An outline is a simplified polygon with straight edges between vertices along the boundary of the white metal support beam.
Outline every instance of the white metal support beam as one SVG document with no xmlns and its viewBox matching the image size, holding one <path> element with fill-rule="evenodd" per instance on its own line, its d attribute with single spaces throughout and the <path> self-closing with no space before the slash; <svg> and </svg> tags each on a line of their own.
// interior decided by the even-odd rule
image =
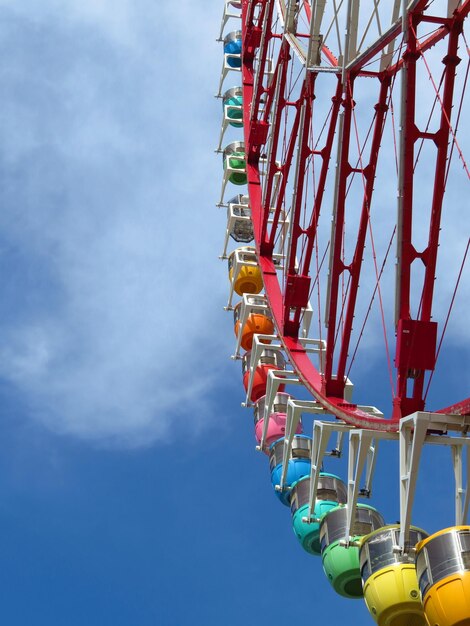
<svg viewBox="0 0 470 626">
<path fill-rule="evenodd" d="M 224 202 L 224 196 L 226 187 L 229 181 L 232 174 L 239 174 L 246 171 L 246 155 L 239 155 L 236 160 L 240 161 L 242 160 L 245 162 L 244 169 L 238 168 L 234 168 L 230 166 L 230 159 L 227 155 L 225 164 L 223 177 L 222 180 L 221 193 L 219 201 L 216 205 L 218 207 L 227 206 Z"/>
<path fill-rule="evenodd" d="M 217 93 L 215 97 L 219 98 L 222 97 L 222 86 L 226 77 L 228 73 L 232 71 L 236 72 L 241 73 L 241 67 L 234 67 L 229 64 L 229 59 L 233 59 L 240 60 L 240 54 L 230 53 L 225 53 L 223 57 L 222 69 Z"/>
<path fill-rule="evenodd" d="M 460 3 L 460 0 L 448 0 L 448 4 L 447 15 L 450 18 L 458 7 Z"/>
<path fill-rule="evenodd" d="M 279 386 L 283 384 L 296 385 L 303 385 L 294 372 L 285 370 L 270 370 L 268 373 L 268 377 L 266 390 L 264 414 L 263 429 L 262 436 L 259 444 L 257 447 L 258 450 L 263 450 L 265 444 L 269 423 L 269 417 L 272 412 L 275 397 L 279 390 Z M 286 422 L 285 443 L 284 450 L 288 441 L 292 446 L 292 437 L 293 435 L 289 436 L 287 430 L 287 420 Z M 298 424 L 298 419 L 294 429 L 294 434 Z"/>
<path fill-rule="evenodd" d="M 462 509 L 462 524 L 468 524 L 468 513 L 470 501 L 470 446 L 466 445 L 466 474 L 465 495 L 463 504 Z"/>
<path fill-rule="evenodd" d="M 228 258 L 227 254 L 227 250 L 230 237 L 237 222 L 245 222 L 245 224 L 252 224 L 251 211 L 249 204 L 249 196 L 240 193 L 241 198 L 241 202 L 228 202 L 227 226 L 225 233 L 224 244 L 222 253 L 218 259 L 225 260 Z M 244 215 L 240 214 L 244 212 Z"/>
<path fill-rule="evenodd" d="M 257 294 L 243 294 L 240 308 L 239 323 L 239 329 L 236 341 L 235 351 L 231 358 L 236 359 L 240 359 L 240 353 L 243 330 L 247 322 L 249 316 L 253 313 L 258 313 L 263 314 L 270 318 L 271 318 L 270 310 L 265 296 Z M 278 339 L 277 334 L 272 336 Z M 264 344 L 267 348 L 270 344 Z"/>
<path fill-rule="evenodd" d="M 228 127 L 234 121 L 234 117 L 229 117 L 235 113 L 242 112 L 242 105 L 226 104 L 223 107 L 223 116 L 222 120 L 221 129 L 218 146 L 215 151 L 217 153 L 223 153 L 222 146 L 223 138 Z"/>
<path fill-rule="evenodd" d="M 326 341 L 322 340 L 305 337 L 299 337 L 299 341 L 302 345 L 307 353 L 313 354 L 317 354 L 319 359 L 318 364 L 318 371 L 323 374 L 324 370 L 326 354 Z M 310 306 L 310 301 L 306 310 L 307 312 Z"/>
<path fill-rule="evenodd" d="M 356 57 L 357 51 L 357 42 L 358 28 L 359 10 L 360 0 L 348 0 L 346 31 L 344 45 L 345 55 L 342 80 L 344 85 L 345 79 L 345 68 L 352 59 Z"/>
<path fill-rule="evenodd" d="M 376 464 L 378 452 L 379 440 L 380 439 L 374 438 L 369 449 L 367 458 L 366 467 L 366 471 L 364 488 L 360 490 L 360 495 L 369 498 L 372 492 L 372 481 L 375 471 Z"/>
<path fill-rule="evenodd" d="M 463 464 L 462 460 L 463 448 L 462 444 L 451 445 L 451 450 L 455 482 L 455 525 L 461 525 L 466 524 L 466 520 L 468 515 L 469 499 L 470 469 L 469 463 L 470 457 L 470 450 L 468 444 L 466 447 L 466 475 L 465 486 L 463 483 Z"/>
<path fill-rule="evenodd" d="M 283 489 L 284 487 L 288 469 L 288 463 L 290 459 L 293 440 L 299 423 L 301 418 L 302 413 L 309 413 L 318 414 L 324 413 L 324 409 L 320 404 L 313 401 L 298 401 L 291 399 L 289 399 L 287 407 L 285 441 L 283 452 L 283 464 L 280 482 L 280 488 Z"/>
<path fill-rule="evenodd" d="M 217 41 L 223 41 L 223 32 L 226 25 L 229 19 L 232 18 L 241 19 L 241 12 L 234 0 L 225 0 L 224 10 L 223 12 L 220 30 L 219 35 Z"/>
<path fill-rule="evenodd" d="M 310 26 L 310 35 L 307 56 L 307 62 L 308 66 L 319 66 L 321 63 L 321 47 L 323 39 L 321 32 L 321 26 L 325 9 L 326 0 L 314 0 L 312 3 L 312 16 Z"/>
<path fill-rule="evenodd" d="M 279 341 L 278 337 L 274 335 L 256 334 L 253 340 L 253 345 L 250 357 L 249 379 L 248 382 L 245 402 L 241 405 L 247 407 L 252 406 L 250 398 L 251 396 L 255 372 L 263 350 L 267 349 L 283 353 L 282 346 L 271 343 L 274 341 Z M 264 339 L 272 342 L 268 345 L 261 342 Z M 278 372 L 284 370 L 277 370 Z"/>
<path fill-rule="evenodd" d="M 392 62 L 393 56 L 395 49 L 395 45 L 396 41 L 393 39 L 388 46 L 387 51 L 382 54 L 381 62 L 380 67 L 380 71 L 384 71 Z M 400 0 L 394 0 L 392 11 L 391 21 L 392 27 L 397 22 L 399 18 L 400 8 Z"/>
<path fill-rule="evenodd" d="M 348 432 L 352 427 L 346 424 L 339 422 L 326 422 L 315 420 L 313 427 L 313 435 L 311 462 L 310 488 L 308 513 L 306 517 L 306 521 L 312 521 L 315 506 L 319 475 L 321 471 L 324 457 L 327 456 L 327 449 L 331 434 Z"/>
<path fill-rule="evenodd" d="M 235 283 L 243 266 L 247 266 L 257 268 L 258 264 L 254 251 L 254 249 L 246 250 L 235 249 L 232 268 L 232 276 L 231 280 L 228 300 L 225 310 L 233 310 L 232 302 L 234 291 Z"/>
<path fill-rule="evenodd" d="M 358 497 L 365 497 L 369 498 L 372 490 L 372 482 L 375 470 L 377 459 L 379 442 L 382 440 L 398 440 L 398 433 L 377 431 L 370 431 L 362 429 L 354 429 L 349 432 L 349 442 L 347 499 L 348 503 L 347 520 L 347 530 L 346 543 L 352 534 L 353 519 Z M 364 472 L 365 469 L 365 482 L 362 490 L 359 483 Z M 365 407 L 373 411 L 376 407 Z"/>
<path fill-rule="evenodd" d="M 296 29 L 296 25 L 298 16 L 298 2 L 295 0 L 287 0 L 286 12 L 285 29 L 286 32 L 294 33 Z"/>
<path fill-rule="evenodd" d="M 411 521 L 411 516 L 415 492 L 421 452 L 425 440 L 428 427 L 428 421 L 424 414 L 416 413 L 401 420 L 400 424 L 399 439 L 399 460 L 400 482 L 400 538 L 399 542 L 402 549 L 408 550 L 409 534 L 409 529 Z"/>
<path fill-rule="evenodd" d="M 400 444 L 400 547 L 403 551 L 408 549 L 409 529 L 421 453 L 424 444 L 445 445 L 450 446 L 452 455 L 455 483 L 454 491 L 455 497 L 455 517 L 457 526 L 467 518 L 469 503 L 468 485 L 470 484 L 469 451 L 470 439 L 467 435 L 470 428 L 470 416 L 466 416 L 421 412 L 417 412 L 400 420 L 399 440 Z M 464 445 L 467 450 L 466 477 L 466 484 L 464 489 L 463 478 L 462 449 Z M 456 432 L 461 436 L 449 436 L 448 432 Z"/>
<path fill-rule="evenodd" d="M 347 493 L 347 512 L 346 543 L 348 543 L 352 534 L 352 529 L 353 523 L 359 491 L 359 485 L 365 466 L 366 462 L 371 456 L 371 449 L 375 457 L 375 449 L 372 444 L 375 432 L 367 430 L 350 430 L 349 435 L 348 476 Z"/>
</svg>

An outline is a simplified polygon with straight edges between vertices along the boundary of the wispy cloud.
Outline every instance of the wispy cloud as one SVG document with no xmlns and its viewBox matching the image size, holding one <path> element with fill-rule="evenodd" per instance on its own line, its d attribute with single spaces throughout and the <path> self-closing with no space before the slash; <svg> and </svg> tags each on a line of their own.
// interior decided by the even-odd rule
<svg viewBox="0 0 470 626">
<path fill-rule="evenodd" d="M 214 54 L 213 34 L 205 38 L 207 11 L 202 2 L 184 31 L 176 15 L 149 2 L 104 1 L 60 3 L 31 1 L 26 3 L 0 2 L 3 67 L 1 77 L 4 113 L 0 122 L 2 197 L 0 260 L 7 298 L 0 310 L 0 371 L 27 400 L 33 415 L 57 431 L 132 446 L 168 437 L 185 419 L 185 428 L 195 431 L 212 418 L 211 405 L 203 399 L 221 380 L 216 375 L 227 351 L 218 348 L 228 340 L 220 309 L 226 287 L 225 268 L 216 264 L 224 218 L 213 209 L 221 167 L 212 154 L 218 126 L 219 106 L 208 107 L 219 64 Z M 186 419 L 197 410 L 197 420 Z"/>
</svg>

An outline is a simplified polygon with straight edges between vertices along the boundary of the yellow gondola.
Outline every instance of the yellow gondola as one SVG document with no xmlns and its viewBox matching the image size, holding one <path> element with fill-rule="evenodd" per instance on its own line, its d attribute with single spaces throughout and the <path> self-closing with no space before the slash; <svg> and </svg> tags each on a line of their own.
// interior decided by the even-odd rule
<svg viewBox="0 0 470 626">
<path fill-rule="evenodd" d="M 399 540 L 400 526 L 390 525 L 379 529 L 363 537 L 360 543 L 359 554 L 364 597 L 366 605 L 371 615 L 379 626 L 426 626 L 427 622 L 420 596 L 416 571 L 414 554 L 410 553 L 402 554 L 394 549 Z M 412 527 L 410 531 L 410 544 L 414 546 L 428 535 L 425 531 Z"/>
<path fill-rule="evenodd" d="M 257 262 L 257 258 L 255 253 L 255 249 L 251 247 L 240 247 L 233 251 L 228 258 L 229 279 L 233 284 L 234 291 L 239 295 L 246 293 L 251 294 L 258 294 L 263 288 L 263 283 L 262 274 Z"/>
<path fill-rule="evenodd" d="M 470 526 L 455 526 L 439 531 L 419 543 L 416 548 L 416 565 L 418 578 L 425 614 L 430 626 L 470 626 Z"/>
</svg>

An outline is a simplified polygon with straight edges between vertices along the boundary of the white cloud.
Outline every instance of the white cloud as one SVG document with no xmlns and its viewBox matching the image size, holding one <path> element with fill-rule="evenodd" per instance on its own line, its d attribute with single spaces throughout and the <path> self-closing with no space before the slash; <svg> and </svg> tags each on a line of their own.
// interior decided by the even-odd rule
<svg viewBox="0 0 470 626">
<path fill-rule="evenodd" d="M 224 384 L 224 369 L 235 374 L 226 355 L 231 330 L 221 311 L 227 287 L 226 268 L 216 262 L 223 236 L 223 215 L 214 209 L 221 173 L 219 160 L 212 155 L 219 127 L 219 105 L 208 98 L 216 86 L 219 61 L 212 53 L 219 15 L 214 21 L 211 40 L 200 34 L 208 29 L 207 8 L 199 7 L 189 27 L 182 31 L 175 17 L 148 2 L 70 2 L 63 12 L 56 1 L 20 4 L 0 2 L 0 12 L 4 12 L 3 55 L 9 65 L 0 78 L 5 99 L 0 132 L 2 175 L 7 182 L 2 193 L 2 271 L 14 268 L 15 278 L 9 286 L 10 306 L 0 313 L 0 326 L 3 338 L 0 354 L 0 372 L 25 397 L 32 415 L 58 432 L 131 446 L 171 437 L 179 428 L 194 433 L 215 419 L 210 393 Z M 197 65 L 180 53 L 184 45 L 198 52 Z M 151 21 L 158 18 L 158 27 L 151 33 Z"/>
</svg>

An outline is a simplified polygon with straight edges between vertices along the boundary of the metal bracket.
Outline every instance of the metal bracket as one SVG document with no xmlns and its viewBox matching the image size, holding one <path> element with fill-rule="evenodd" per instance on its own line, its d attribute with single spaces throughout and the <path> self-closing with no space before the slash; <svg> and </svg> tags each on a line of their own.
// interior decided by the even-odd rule
<svg viewBox="0 0 470 626">
<path fill-rule="evenodd" d="M 245 402 L 241 405 L 247 407 L 253 406 L 250 400 L 253 385 L 254 375 L 256 369 L 263 350 L 267 349 L 280 352 L 284 352 L 281 345 L 276 345 L 272 343 L 274 341 L 279 341 L 279 338 L 275 335 L 255 334 L 253 340 L 253 345 L 250 360 L 249 377 Z M 261 342 L 264 339 L 271 341 L 269 345 Z M 276 370 L 278 372 L 285 370 Z"/>
<path fill-rule="evenodd" d="M 447 445 L 451 447 L 455 482 L 455 516 L 456 526 L 464 523 L 467 517 L 469 502 L 468 486 L 470 482 L 469 453 L 470 438 L 466 437 L 466 433 L 470 424 L 470 416 L 464 416 L 423 412 L 416 412 L 400 420 L 399 440 L 400 444 L 400 534 L 399 544 L 402 551 L 409 551 L 409 530 L 421 453 L 424 444 Z M 467 460 L 466 483 L 465 490 L 463 486 L 462 453 L 463 446 L 467 446 Z M 448 431 L 454 431 L 464 436 L 448 436 Z"/>
<path fill-rule="evenodd" d="M 463 484 L 463 466 L 462 461 L 463 443 L 451 445 L 451 452 L 454 472 L 455 482 L 455 522 L 457 526 L 466 524 L 468 513 L 470 493 L 468 487 L 470 483 L 470 449 L 468 445 L 466 447 L 466 476 L 465 487 Z"/>
<path fill-rule="evenodd" d="M 260 445 L 256 447 L 260 450 L 264 449 L 269 423 L 269 417 L 272 411 L 275 396 L 278 392 L 279 386 L 286 383 L 294 385 L 303 385 L 303 384 L 296 375 L 295 372 L 286 370 L 270 370 L 268 373 L 268 377 L 266 390 L 264 414 L 263 429 Z M 288 436 L 288 418 L 286 418 L 285 444 L 288 441 L 292 441 L 292 436 Z M 297 427 L 299 420 L 298 418 L 294 430 L 294 434 Z M 289 403 L 290 399 L 288 403 L 287 415 L 289 415 Z"/>
<path fill-rule="evenodd" d="M 223 31 L 229 19 L 232 18 L 241 19 L 241 12 L 238 8 L 236 12 L 231 12 L 229 8 L 235 9 L 237 8 L 233 0 L 225 0 L 225 4 L 222 19 L 219 35 L 217 41 L 223 41 Z"/>
<path fill-rule="evenodd" d="M 250 314 L 257 312 L 266 314 L 270 318 L 271 314 L 265 295 L 243 294 L 240 309 L 240 314 L 239 319 L 240 325 L 236 343 L 235 352 L 232 356 L 232 359 L 236 359 L 240 358 L 240 352 L 242 336 L 242 332 L 245 325 Z M 270 344 L 263 343 L 264 347 L 266 348 L 270 346 Z M 277 334 L 272 336 L 278 339 Z M 263 335 L 263 337 L 268 337 L 270 336 Z"/>
<path fill-rule="evenodd" d="M 324 457 L 327 456 L 327 448 L 331 434 L 336 432 L 338 435 L 338 445 L 342 445 L 342 438 L 345 433 L 352 429 L 352 426 L 339 422 L 327 422 L 315 420 L 313 426 L 313 440 L 312 445 L 311 466 L 309 504 L 307 518 L 310 519 L 313 517 L 317 492 L 319 475 L 322 469 L 323 461 Z"/>
<path fill-rule="evenodd" d="M 230 282 L 229 298 L 225 310 L 232 310 L 232 302 L 234 291 L 235 280 L 237 279 L 241 269 L 244 266 L 258 267 L 257 259 L 254 248 L 250 247 L 243 247 L 239 249 L 234 250 L 234 256 L 232 274 L 232 278 Z"/>
</svg>

